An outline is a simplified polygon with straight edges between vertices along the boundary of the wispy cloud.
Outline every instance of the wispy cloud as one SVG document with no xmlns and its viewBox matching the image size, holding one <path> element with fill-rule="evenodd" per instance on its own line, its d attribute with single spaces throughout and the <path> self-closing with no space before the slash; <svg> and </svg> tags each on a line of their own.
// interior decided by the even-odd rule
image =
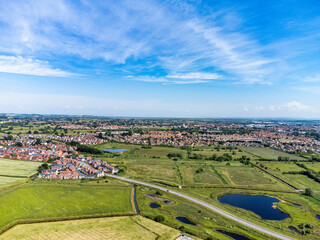
<svg viewBox="0 0 320 240">
<path fill-rule="evenodd" d="M 211 80 L 220 79 L 222 76 L 216 73 L 206 73 L 196 72 L 194 73 L 188 73 L 174 74 L 170 74 L 167 76 L 168 78 L 181 79 L 204 79 Z"/>
<path fill-rule="evenodd" d="M 65 77 L 73 75 L 70 73 L 59 69 L 55 69 L 50 66 L 48 62 L 44 61 L 36 60 L 29 58 L 25 58 L 18 56 L 19 57 L 13 56 L 8 56 L 0 55 L 0 72 L 8 73 L 23 74 L 29 75 L 44 76 Z"/>
<path fill-rule="evenodd" d="M 207 79 L 188 78 L 173 78 L 172 76 L 170 77 L 155 77 L 145 76 L 141 76 L 139 77 L 129 78 L 127 79 L 138 81 L 153 83 L 161 83 L 165 85 L 168 84 L 191 84 L 206 83 L 210 81 Z"/>
<path fill-rule="evenodd" d="M 320 82 L 320 74 L 316 74 L 312 76 L 309 76 L 303 79 L 304 82 Z"/>
<path fill-rule="evenodd" d="M 316 95 L 320 95 L 320 86 L 308 86 L 304 87 L 296 87 L 295 89 L 306 92 L 311 93 Z"/>
<path fill-rule="evenodd" d="M 116 64 L 127 64 L 123 68 L 134 66 L 142 59 L 149 59 L 140 66 L 154 70 L 160 68 L 168 73 L 167 78 L 182 79 L 189 79 L 188 81 L 168 80 L 169 82 L 184 83 L 202 82 L 232 75 L 241 82 L 252 84 L 265 82 L 266 76 L 269 72 L 267 66 L 275 61 L 275 59 L 263 57 L 259 51 L 261 47 L 256 41 L 240 31 L 239 17 L 228 18 L 228 23 L 219 22 L 215 19 L 209 21 L 204 17 L 200 16 L 192 5 L 179 1 L 175 3 L 183 7 L 185 16 L 170 4 L 151 0 L 138 2 L 129 0 L 104 3 L 100 2 L 91 3 L 87 1 L 82 1 L 75 3 L 68 1 L 37 1 L 30 2 L 25 1 L 0 3 L 0 20 L 2 32 L 0 39 L 0 51 L 10 54 L 23 55 L 33 54 L 60 55 L 72 55 L 87 59 L 103 59 L 108 62 Z M 226 32 L 225 24 L 238 26 Z M 208 68 L 220 69 L 220 74 L 218 75 Z M 237 24 L 229 23 L 236 20 Z M 154 76 L 152 70 L 150 76 Z M 15 7 L 19 3 L 19 8 Z"/>
</svg>

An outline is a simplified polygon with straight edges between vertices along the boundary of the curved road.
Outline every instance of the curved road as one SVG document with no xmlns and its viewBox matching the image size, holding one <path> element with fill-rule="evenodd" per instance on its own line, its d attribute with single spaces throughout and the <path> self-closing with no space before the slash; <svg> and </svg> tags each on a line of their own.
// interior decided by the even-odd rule
<svg viewBox="0 0 320 240">
<path fill-rule="evenodd" d="M 170 193 L 186 199 L 193 202 L 203 206 L 226 217 L 235 221 L 265 234 L 284 240 L 295 240 L 295 239 L 279 233 L 260 226 L 245 220 L 239 217 L 233 215 L 221 209 L 210 204 L 195 198 L 179 192 L 175 191 L 162 187 L 148 183 L 130 179 L 113 175 L 107 175 L 107 176 L 125 181 L 133 183 L 140 185 L 143 185 L 148 187 L 157 189 L 168 192 Z"/>
</svg>

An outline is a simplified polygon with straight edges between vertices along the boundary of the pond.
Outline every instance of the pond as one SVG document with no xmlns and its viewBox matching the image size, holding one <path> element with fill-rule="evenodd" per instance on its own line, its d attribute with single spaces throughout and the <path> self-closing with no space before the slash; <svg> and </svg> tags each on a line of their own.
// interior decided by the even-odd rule
<svg viewBox="0 0 320 240">
<path fill-rule="evenodd" d="M 217 232 L 224 234 L 236 240 L 250 240 L 250 239 L 242 235 L 234 233 L 229 232 L 222 230 L 217 230 Z"/>
<path fill-rule="evenodd" d="M 228 195 L 224 195 L 219 198 L 219 202 L 222 203 L 245 209 L 253 212 L 261 217 L 262 219 L 267 220 L 283 220 L 290 217 L 288 214 L 282 212 L 278 209 L 273 207 L 273 203 L 281 202 L 280 201 L 280 200 L 276 198 L 259 195 L 251 195 L 235 194 L 232 194 Z"/>
<path fill-rule="evenodd" d="M 299 232 L 295 227 L 291 226 L 288 227 L 288 228 L 293 231 L 294 231 L 299 234 L 301 235 L 303 234 Z"/>
<path fill-rule="evenodd" d="M 292 204 L 295 206 L 300 207 L 302 205 L 295 203 Z"/>
<path fill-rule="evenodd" d="M 316 215 L 316 217 L 319 221 L 320 219 L 320 215 Z"/>
<path fill-rule="evenodd" d="M 183 223 L 191 225 L 196 226 L 196 223 L 191 222 L 188 218 L 184 217 L 176 217 L 176 219 Z"/>
<path fill-rule="evenodd" d="M 111 152 L 122 153 L 122 152 L 130 150 L 131 149 L 101 149 L 106 152 Z"/>
<path fill-rule="evenodd" d="M 151 203 L 149 206 L 154 209 L 156 209 L 160 207 L 161 206 L 155 203 Z"/>
</svg>

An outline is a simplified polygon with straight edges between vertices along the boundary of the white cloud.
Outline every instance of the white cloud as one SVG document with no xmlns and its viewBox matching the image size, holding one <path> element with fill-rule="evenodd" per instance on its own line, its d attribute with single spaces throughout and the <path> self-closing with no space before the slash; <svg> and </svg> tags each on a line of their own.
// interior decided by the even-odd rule
<svg viewBox="0 0 320 240">
<path fill-rule="evenodd" d="M 269 58 L 264 58 L 260 52 L 259 44 L 241 31 L 241 22 L 237 16 L 229 17 L 227 23 L 219 22 L 214 19 L 210 21 L 198 14 L 193 6 L 183 2 L 184 9 L 188 9 L 186 17 L 169 3 L 161 3 L 154 1 L 124 1 L 92 2 L 88 1 L 73 3 L 69 1 L 45 1 L 38 0 L 30 2 L 20 1 L 0 3 L 0 20 L 2 33 L 0 37 L 0 52 L 25 56 L 32 54 L 76 55 L 86 59 L 103 59 L 112 63 L 127 63 L 127 59 L 136 60 L 150 58 L 150 64 L 141 64 L 142 68 L 150 68 L 159 65 L 169 73 L 167 78 L 184 79 L 198 79 L 194 81 L 184 81 L 188 83 L 197 83 L 220 78 L 220 75 L 235 75 L 239 80 L 249 84 L 264 83 L 265 76 L 270 70 L 267 66 L 276 60 Z M 222 74 L 210 73 L 200 73 L 207 68 L 217 68 Z M 228 11 L 219 14 L 231 15 Z M 235 26 L 225 31 L 231 25 Z M 178 84 L 185 82 L 174 81 Z M 258 80 L 247 80 L 245 79 L 260 79 Z"/>
<path fill-rule="evenodd" d="M 313 109 L 311 108 L 313 107 L 300 103 L 302 102 L 293 101 L 291 102 L 286 103 L 282 106 L 286 109 L 290 111 L 305 111 Z"/>
<path fill-rule="evenodd" d="M 249 110 L 247 106 L 243 106 L 243 110 L 246 112 L 250 111 Z"/>
<path fill-rule="evenodd" d="M 168 78 L 183 79 L 202 79 L 211 80 L 220 79 L 222 76 L 216 73 L 212 73 L 196 72 L 192 72 L 190 73 L 174 74 L 170 74 L 166 77 Z"/>
<path fill-rule="evenodd" d="M 139 77 L 133 77 L 127 78 L 137 81 L 148 82 L 153 83 L 172 84 L 190 84 L 205 83 L 210 82 L 207 80 L 187 78 L 189 79 L 182 78 L 180 80 L 179 78 L 175 79 L 167 77 L 158 77 L 160 78 L 154 77 L 145 76 L 141 76 Z"/>
<path fill-rule="evenodd" d="M 62 70 L 53 68 L 45 61 L 36 60 L 29 58 L 25 58 L 18 56 L 8 56 L 0 55 L 0 72 L 10 73 L 23 74 L 41 76 L 49 76 L 62 77 L 71 76 L 72 74 Z"/>
</svg>

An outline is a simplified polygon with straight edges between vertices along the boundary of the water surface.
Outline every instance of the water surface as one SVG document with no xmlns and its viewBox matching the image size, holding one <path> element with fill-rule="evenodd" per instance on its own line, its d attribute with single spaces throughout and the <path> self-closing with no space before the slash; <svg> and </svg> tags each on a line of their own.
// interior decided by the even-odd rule
<svg viewBox="0 0 320 240">
<path fill-rule="evenodd" d="M 224 234 L 236 240 L 250 240 L 250 239 L 242 235 L 234 233 L 229 232 L 222 230 L 217 230 L 217 232 Z"/>
<path fill-rule="evenodd" d="M 280 200 L 276 198 L 259 195 L 251 195 L 235 194 L 232 194 L 228 195 L 224 195 L 219 198 L 219 202 L 222 203 L 245 209 L 253 212 L 261 217 L 262 219 L 267 220 L 283 220 L 290 217 L 288 214 L 282 212 L 278 209 L 273 207 L 274 202 L 275 203 L 280 202 Z"/>
<path fill-rule="evenodd" d="M 160 205 L 153 203 L 152 202 L 149 206 L 152 208 L 156 209 L 160 207 Z"/>
<path fill-rule="evenodd" d="M 184 217 L 176 217 L 176 219 L 183 223 L 191 225 L 196 226 L 196 223 L 190 221 L 188 218 Z"/>
<path fill-rule="evenodd" d="M 301 235 L 303 234 L 299 232 L 295 227 L 291 226 L 288 227 L 288 228 L 293 231 L 294 231 L 299 234 Z"/>
<path fill-rule="evenodd" d="M 116 152 L 118 153 L 121 152 L 119 153 L 130 150 L 131 149 L 102 149 L 103 151 L 108 152 Z"/>
</svg>

